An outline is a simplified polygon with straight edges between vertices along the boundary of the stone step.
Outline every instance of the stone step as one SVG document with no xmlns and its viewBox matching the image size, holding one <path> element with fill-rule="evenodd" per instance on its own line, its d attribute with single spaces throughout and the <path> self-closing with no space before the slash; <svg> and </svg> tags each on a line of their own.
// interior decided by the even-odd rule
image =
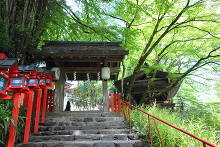
<svg viewBox="0 0 220 147">
<path fill-rule="evenodd" d="M 123 140 L 110 140 L 112 141 L 106 140 L 87 141 L 89 140 L 85 141 L 60 141 L 42 142 L 31 142 L 27 144 L 20 144 L 15 146 L 18 147 L 145 147 L 145 145 L 143 141 L 139 140 L 121 141 Z"/>
<path fill-rule="evenodd" d="M 51 141 L 72 141 L 79 140 L 83 141 L 88 140 L 136 140 L 138 139 L 138 135 L 134 134 L 80 134 L 76 135 L 56 135 L 40 136 L 31 136 L 30 138 L 30 142 L 34 142 Z"/>
<path fill-rule="evenodd" d="M 90 117 L 92 116 L 88 117 L 74 117 L 68 116 L 70 117 L 52 117 L 54 118 L 48 117 L 46 121 L 47 122 L 99 122 L 112 121 L 119 120 L 123 121 L 124 119 L 124 117 L 106 117 L 108 116 L 104 117 Z"/>
<path fill-rule="evenodd" d="M 48 131 L 40 132 L 36 134 L 34 134 L 32 135 L 39 136 L 54 135 L 66 135 L 81 134 L 123 134 L 128 133 L 126 134 L 132 133 L 136 132 L 135 131 L 128 129 L 105 129 L 99 130 L 95 129 L 97 130 L 62 130 L 52 131 Z"/>
<path fill-rule="evenodd" d="M 74 111 L 72 112 L 61 112 L 47 113 L 47 118 L 60 117 L 119 117 L 121 116 L 122 118 L 122 114 L 120 113 L 116 113 L 100 112 L 97 111 L 93 112 L 86 112 L 82 111 L 76 112 L 78 111 L 74 112 Z"/>
<path fill-rule="evenodd" d="M 40 126 L 86 126 L 99 125 L 103 125 L 107 126 L 112 125 L 120 125 L 124 124 L 124 121 L 122 120 L 117 120 L 113 121 L 115 120 L 111 121 L 97 122 L 70 122 L 72 121 L 68 122 L 70 121 L 64 122 L 49 122 L 41 123 Z"/>
<path fill-rule="evenodd" d="M 41 126 L 39 127 L 39 131 L 47 131 L 62 130 L 87 130 L 98 129 L 96 130 L 100 129 L 98 130 L 103 129 L 126 129 L 128 128 L 127 125 L 123 124 L 112 124 L 106 125 L 108 124 L 103 125 L 99 124 L 94 124 L 94 125 L 78 126 Z"/>
<path fill-rule="evenodd" d="M 40 125 L 39 129 L 39 133 L 33 134 L 30 138 L 30 142 L 27 144 L 21 144 L 15 146 L 17 147 L 145 147 L 144 141 L 138 140 L 138 136 L 135 131 L 129 130 L 124 120 L 122 114 L 105 113 L 101 112 L 95 111 L 93 112 L 68 112 L 48 113 L 47 116 L 46 123 Z"/>
</svg>

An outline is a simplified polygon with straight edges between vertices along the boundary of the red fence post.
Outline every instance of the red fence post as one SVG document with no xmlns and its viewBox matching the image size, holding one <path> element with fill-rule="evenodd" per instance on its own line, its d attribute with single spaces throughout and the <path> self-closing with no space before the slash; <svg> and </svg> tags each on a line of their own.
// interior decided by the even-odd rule
<svg viewBox="0 0 220 147">
<path fill-rule="evenodd" d="M 49 90 L 49 92 L 47 96 L 48 98 L 47 97 L 48 104 L 47 102 L 48 108 L 48 112 L 54 112 L 54 106 L 55 108 L 54 103 L 54 90 Z"/>
<path fill-rule="evenodd" d="M 112 109 L 113 101 L 113 94 L 109 94 L 108 105 L 108 110 L 109 112 L 113 112 L 113 107 Z"/>
<path fill-rule="evenodd" d="M 150 120 L 151 120 L 150 116 L 148 114 L 148 125 L 149 129 L 148 127 L 149 132 L 150 146 L 153 147 L 152 134 L 151 128 L 151 124 Z"/>
<path fill-rule="evenodd" d="M 48 102 L 48 110 L 46 111 L 51 112 L 53 112 L 53 97 L 51 93 L 48 93 L 47 97 L 49 98 L 47 98 Z"/>
<path fill-rule="evenodd" d="M 115 100 L 114 104 L 115 108 L 113 109 L 115 109 L 115 113 L 119 112 L 118 111 L 118 94 L 115 94 Z"/>
<path fill-rule="evenodd" d="M 109 112 L 116 113 L 122 112 L 121 111 L 121 105 L 120 94 L 109 94 Z"/>
<path fill-rule="evenodd" d="M 47 86 L 45 86 L 43 90 L 42 101 L 42 112 L 41 119 L 41 123 L 44 123 L 45 121 L 47 106 Z"/>
<path fill-rule="evenodd" d="M 11 122 L 10 125 L 9 134 L 7 147 L 14 147 L 15 140 L 16 134 L 16 127 L 18 122 L 19 108 L 19 103 L 20 93 L 15 93 L 14 96 L 13 100 L 14 106 L 12 110 L 12 115 L 13 117 L 11 121 L 14 121 L 13 122 L 13 123 Z"/>
<path fill-rule="evenodd" d="M 120 94 L 117 94 L 117 112 L 121 112 L 121 101 Z"/>
<path fill-rule="evenodd" d="M 110 100 L 111 106 L 111 112 L 114 113 L 114 102 L 115 98 L 114 94 L 111 94 L 111 102 Z"/>
<path fill-rule="evenodd" d="M 160 134 L 158 127 L 156 123 L 156 121 L 153 117 L 154 126 L 155 124 L 156 131 L 158 135 L 160 140 L 160 145 L 161 143 L 162 147 L 166 147 L 165 146 L 163 142 L 163 140 Z"/>
<path fill-rule="evenodd" d="M 28 99 L 27 100 L 27 107 L 26 120 L 24 134 L 24 138 L 23 142 L 26 143 L 30 142 L 29 141 L 30 131 L 31 119 L 32 115 L 33 99 L 33 91 L 28 91 L 27 94 Z"/>
<path fill-rule="evenodd" d="M 35 118 L 34 129 L 34 133 L 38 133 L 39 121 L 40 110 L 41 104 L 41 99 L 42 89 L 40 88 L 38 89 L 36 89 L 36 103 L 35 101 L 36 105 L 36 109 Z"/>
<path fill-rule="evenodd" d="M 51 109 L 52 111 L 50 112 L 54 112 L 55 110 L 54 97 L 55 97 L 54 92 L 51 97 L 52 98 Z"/>
</svg>

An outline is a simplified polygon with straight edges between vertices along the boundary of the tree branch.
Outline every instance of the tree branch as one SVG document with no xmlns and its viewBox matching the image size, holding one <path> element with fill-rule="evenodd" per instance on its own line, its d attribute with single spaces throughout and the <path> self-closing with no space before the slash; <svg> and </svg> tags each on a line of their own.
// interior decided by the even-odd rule
<svg viewBox="0 0 220 147">
<path fill-rule="evenodd" d="M 210 32 L 204 29 L 202 29 L 198 27 L 190 25 L 186 25 L 184 26 L 176 27 L 176 28 L 189 27 L 194 28 L 200 31 L 208 33 L 209 35 L 215 38 L 220 39 L 220 37 L 214 35 Z"/>
<path fill-rule="evenodd" d="M 205 64 L 200 65 L 202 61 L 206 60 L 210 58 L 213 58 L 220 57 L 220 53 L 219 55 L 211 55 L 211 54 L 220 49 L 220 47 L 218 47 L 210 51 L 208 55 L 205 57 L 201 58 L 190 68 L 183 74 L 179 80 L 175 80 L 177 81 L 172 85 L 175 85 L 181 80 L 186 77 L 189 73 L 197 69 L 202 67 L 207 64 L 209 64 L 209 62 L 203 63 Z"/>
<path fill-rule="evenodd" d="M 220 57 L 220 53 L 219 55 L 211 55 L 211 54 L 220 49 L 220 47 L 218 47 L 210 51 L 208 55 L 205 57 L 201 58 L 191 67 L 178 78 L 173 82 L 164 90 L 161 91 L 160 94 L 163 93 L 164 93 L 171 90 L 174 87 L 188 75 L 193 71 L 204 66 L 208 64 L 213 63 L 212 61 L 201 64 L 204 61 L 210 58 L 213 58 Z M 214 63 L 216 63 L 215 61 Z M 218 62 L 217 64 L 219 64 Z"/>
<path fill-rule="evenodd" d="M 57 2 L 56 3 L 56 4 L 65 10 L 75 22 L 79 23 L 78 24 L 91 30 L 95 33 L 100 34 L 98 33 L 103 33 L 99 31 L 95 29 L 95 28 L 88 25 L 82 22 L 81 19 L 70 9 L 66 7 L 68 6 L 64 6 L 60 4 Z M 105 38 L 110 41 L 112 40 L 110 39 L 105 35 L 103 35 L 104 37 Z"/>
<path fill-rule="evenodd" d="M 112 18 L 117 19 L 124 22 L 126 25 L 127 27 L 129 23 L 125 20 L 119 17 L 111 15 L 111 14 L 104 13 L 104 15 L 108 16 Z"/>
<path fill-rule="evenodd" d="M 206 35 L 200 37 L 194 38 L 193 38 L 185 40 L 175 40 L 166 45 L 161 51 L 158 55 L 159 59 L 159 62 L 161 60 L 164 55 L 163 55 L 162 54 L 172 45 L 176 43 L 183 42 L 193 41 L 197 40 L 201 40 L 205 39 L 203 40 L 210 39 L 212 38 L 202 38 Z M 160 57 L 161 55 L 162 55 L 162 57 Z M 158 61 L 157 62 L 158 64 Z"/>
<path fill-rule="evenodd" d="M 184 12 L 188 9 L 190 1 L 191 0 L 187 0 L 187 2 L 185 6 L 174 19 L 167 28 L 153 44 L 150 48 L 150 46 L 154 38 L 154 37 L 158 31 L 158 29 L 159 25 L 163 18 L 164 18 L 165 14 L 164 13 L 161 17 L 159 14 L 157 21 L 157 22 L 151 35 L 142 53 L 137 65 L 136 66 L 132 75 L 130 79 L 130 80 L 127 92 L 126 92 L 129 96 L 131 93 L 131 89 L 133 88 L 135 79 L 135 76 L 140 69 L 143 64 L 148 56 L 150 55 L 153 50 L 164 37 L 166 34 L 170 32 L 170 30 L 175 23 L 177 22 Z"/>
</svg>

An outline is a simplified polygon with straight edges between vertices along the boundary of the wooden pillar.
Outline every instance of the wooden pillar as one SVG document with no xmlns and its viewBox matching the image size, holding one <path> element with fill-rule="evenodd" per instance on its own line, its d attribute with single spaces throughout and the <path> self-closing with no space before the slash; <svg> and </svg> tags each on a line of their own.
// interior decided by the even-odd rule
<svg viewBox="0 0 220 147">
<path fill-rule="evenodd" d="M 55 101 L 55 111 L 57 112 L 61 112 L 63 111 L 64 101 L 64 92 L 65 76 L 65 72 L 64 74 L 62 69 L 60 69 L 60 73 L 61 72 L 59 80 L 55 82 L 55 99 L 54 97 Z"/>
<path fill-rule="evenodd" d="M 59 112 L 59 108 L 60 96 L 60 88 L 59 84 L 60 86 L 60 81 L 59 80 L 55 82 L 55 99 L 54 97 L 55 101 L 55 111 L 58 112 Z"/>
<path fill-rule="evenodd" d="M 61 88 L 61 96 L 60 99 L 61 97 L 60 102 L 60 111 L 64 111 L 64 93 L 65 79 L 64 78 L 60 78 L 62 79 L 61 82 L 61 86 L 60 84 Z"/>
<path fill-rule="evenodd" d="M 102 80 L 103 92 L 103 110 L 104 112 L 108 112 L 108 98 L 109 100 L 108 91 L 108 81 L 106 80 Z"/>
</svg>

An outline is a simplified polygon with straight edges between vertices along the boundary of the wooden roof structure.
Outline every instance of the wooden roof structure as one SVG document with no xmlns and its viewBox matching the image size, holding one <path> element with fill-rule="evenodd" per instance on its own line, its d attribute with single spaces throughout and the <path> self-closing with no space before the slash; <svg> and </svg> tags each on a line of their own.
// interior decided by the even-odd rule
<svg viewBox="0 0 220 147">
<path fill-rule="evenodd" d="M 162 71 L 157 70 L 155 73 L 146 73 L 143 71 L 139 71 L 136 76 L 135 79 L 134 86 L 131 91 L 131 95 L 135 100 L 137 103 L 138 104 L 147 103 L 145 104 L 154 103 L 156 98 L 157 102 L 171 101 L 172 103 L 172 98 L 175 96 L 178 91 L 180 87 L 181 83 L 180 83 L 167 92 L 160 94 L 161 91 L 166 89 L 172 82 L 172 78 L 169 78 L 168 74 L 170 73 Z M 145 93 L 146 92 L 150 93 L 149 92 L 149 91 L 153 91 L 159 95 L 157 96 L 153 99 L 147 99 L 146 97 L 145 101 L 143 101 L 141 100 Z M 130 80 L 131 76 L 127 76 L 129 77 L 124 78 L 123 83 L 124 91 L 126 91 Z M 118 91 L 122 92 L 121 82 L 123 81 L 119 80 L 117 81 L 115 81 L 114 84 L 116 87 Z M 149 83 L 150 79 L 151 81 L 153 77 L 154 79 L 154 81 Z M 151 86 L 149 90 L 149 85 Z"/>
<path fill-rule="evenodd" d="M 120 70 L 120 63 L 124 58 L 124 56 L 128 54 L 128 51 L 123 50 L 121 46 L 120 47 L 121 42 L 83 42 L 61 41 L 47 41 L 45 45 L 41 48 L 43 49 L 41 55 L 43 55 L 43 60 L 46 62 L 47 68 L 56 67 L 60 67 L 66 74 L 68 80 L 74 80 L 74 72 L 76 72 L 76 80 L 87 80 L 87 74 L 88 72 L 91 80 L 97 80 L 98 78 L 97 73 L 101 72 L 101 68 L 105 66 L 110 67 L 111 75 L 111 80 L 117 80 L 118 74 Z"/>
</svg>

